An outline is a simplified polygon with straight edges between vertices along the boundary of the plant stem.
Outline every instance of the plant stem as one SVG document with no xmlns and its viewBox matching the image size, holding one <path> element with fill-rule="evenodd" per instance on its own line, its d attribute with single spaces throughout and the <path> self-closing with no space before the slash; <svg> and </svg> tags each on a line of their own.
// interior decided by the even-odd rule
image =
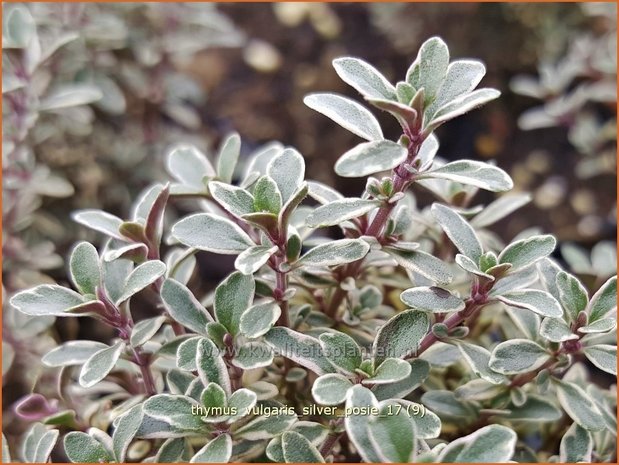
<svg viewBox="0 0 619 465">
<path fill-rule="evenodd" d="M 320 448 L 319 452 L 324 458 L 328 455 L 333 447 L 342 436 L 344 433 L 344 431 L 338 433 L 334 431 L 331 431 Z M 339 418 L 333 425 L 334 429 L 341 426 L 344 421 L 344 418 Z"/>
<path fill-rule="evenodd" d="M 133 353 L 134 357 L 134 361 L 140 368 L 144 385 L 145 393 L 150 396 L 156 394 L 156 388 L 154 378 L 150 369 L 150 363 L 146 358 L 146 360 L 141 356 L 143 355 L 140 348 L 132 348 Z"/>
</svg>

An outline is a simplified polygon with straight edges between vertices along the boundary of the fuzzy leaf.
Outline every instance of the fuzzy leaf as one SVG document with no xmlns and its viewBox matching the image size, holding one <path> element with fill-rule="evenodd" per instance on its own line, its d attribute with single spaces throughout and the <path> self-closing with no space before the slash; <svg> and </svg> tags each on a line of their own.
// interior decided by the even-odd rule
<svg viewBox="0 0 619 465">
<path fill-rule="evenodd" d="M 310 370 L 319 375 L 335 372 L 333 367 L 323 353 L 322 348 L 318 340 L 313 337 L 300 333 L 288 328 L 282 327 L 274 327 L 265 334 L 264 339 L 269 345 L 275 349 L 277 354 L 281 355 Z"/>
<path fill-rule="evenodd" d="M 413 309 L 433 313 L 443 313 L 459 311 L 464 309 L 465 305 L 464 301 L 460 298 L 452 294 L 447 290 L 437 287 L 427 287 L 422 286 L 411 288 L 404 291 L 400 294 L 400 299 L 404 304 Z"/>
<path fill-rule="evenodd" d="M 214 310 L 218 322 L 224 325 L 232 335 L 238 335 L 241 315 L 250 307 L 255 291 L 255 281 L 251 275 L 247 276 L 239 272 L 234 272 L 219 285 L 215 291 Z"/>
<path fill-rule="evenodd" d="M 515 193 L 509 193 L 502 196 L 488 205 L 470 221 L 471 225 L 477 228 L 484 228 L 493 224 L 506 217 L 531 201 L 531 194 Z"/>
<path fill-rule="evenodd" d="M 315 380 L 311 390 L 314 399 L 318 404 L 332 406 L 341 404 L 345 401 L 348 389 L 353 386 L 352 382 L 343 375 L 331 373 L 331 374 L 322 375 Z"/>
<path fill-rule="evenodd" d="M 374 200 L 369 200 L 357 198 L 347 198 L 329 203 L 319 207 L 306 217 L 306 225 L 311 228 L 317 228 L 338 225 L 345 221 L 360 217 L 371 211 L 379 206 L 381 202 Z"/>
<path fill-rule="evenodd" d="M 73 213 L 72 218 L 78 223 L 117 239 L 124 240 L 124 237 L 120 234 L 119 229 L 123 221 L 119 218 L 104 211 L 91 209 L 92 210 L 80 210 Z"/>
<path fill-rule="evenodd" d="M 116 461 L 121 463 L 125 462 L 127 449 L 135 436 L 143 420 L 143 409 L 142 405 L 136 405 L 121 416 L 114 430 L 113 437 L 113 448 Z"/>
<path fill-rule="evenodd" d="M 427 114 L 431 116 L 445 105 L 458 98 L 472 91 L 479 83 L 485 74 L 486 70 L 484 64 L 478 61 L 472 60 L 456 60 L 449 64 L 444 81 L 438 91 L 434 101 L 427 110 Z"/>
<path fill-rule="evenodd" d="M 525 403 L 518 407 L 510 407 L 510 413 L 502 417 L 512 421 L 537 423 L 542 422 L 551 422 L 559 420 L 562 416 L 562 411 L 551 402 L 543 397 L 528 393 Z"/>
<path fill-rule="evenodd" d="M 442 451 L 439 457 L 439 462 L 450 462 L 463 463 L 467 462 L 488 463 L 506 462 L 510 460 L 514 454 L 517 437 L 516 433 L 512 430 L 502 425 L 490 425 L 482 428 L 467 436 L 457 439 L 449 444 Z"/>
<path fill-rule="evenodd" d="M 381 404 L 380 413 L 376 416 L 370 417 L 368 423 L 369 437 L 376 451 L 384 462 L 401 463 L 413 463 L 417 445 L 416 443 L 417 437 L 415 424 L 407 414 L 406 410 L 398 409 L 399 405 L 394 401 L 388 401 Z"/>
<path fill-rule="evenodd" d="M 317 93 L 308 95 L 304 99 L 304 103 L 309 107 L 321 113 L 351 132 L 369 141 L 384 139 L 380 125 L 374 116 L 364 107 L 355 101 L 337 94 L 327 93 Z"/>
<path fill-rule="evenodd" d="M 372 66 L 363 60 L 351 57 L 344 57 L 333 60 L 333 66 L 336 72 L 341 79 L 367 98 L 374 98 L 392 100 L 397 100 L 395 87 L 390 83 L 386 79 L 381 73 Z"/>
<path fill-rule="evenodd" d="M 46 315 L 57 316 L 62 316 L 83 305 L 87 302 L 86 299 L 76 292 L 61 286 L 44 284 L 28 290 L 23 291 L 13 296 L 10 300 L 11 305 L 21 312 L 27 315 L 40 316 Z"/>
<path fill-rule="evenodd" d="M 232 440 L 229 434 L 222 434 L 208 443 L 202 448 L 191 458 L 190 463 L 229 463 L 232 453 Z"/>
<path fill-rule="evenodd" d="M 560 444 L 560 461 L 564 463 L 592 462 L 592 455 L 594 442 L 590 432 L 580 426 L 576 423 L 573 423 L 563 437 Z"/>
<path fill-rule="evenodd" d="M 58 86 L 47 94 L 41 101 L 39 105 L 39 111 L 53 111 L 87 104 L 95 102 L 101 99 L 103 95 L 100 89 L 94 85 L 86 83 L 71 83 Z"/>
<path fill-rule="evenodd" d="M 447 46 L 443 40 L 439 37 L 432 37 L 424 42 L 419 49 L 417 61 L 419 62 L 419 75 L 417 88 L 424 88 L 427 100 L 433 100 L 437 91 L 441 85 L 445 77 L 449 63 L 449 51 Z"/>
<path fill-rule="evenodd" d="M 166 269 L 166 265 L 162 262 L 158 260 L 152 260 L 143 263 L 136 267 L 129 275 L 125 283 L 123 291 L 120 297 L 116 300 L 115 304 L 118 305 L 125 301 L 135 294 L 148 286 L 165 274 Z"/>
<path fill-rule="evenodd" d="M 292 414 L 285 410 L 283 412 L 267 416 L 258 416 L 239 428 L 235 433 L 235 437 L 242 438 L 251 441 L 268 439 L 289 429 L 297 420 L 296 414 Z M 271 401 L 264 401 L 260 403 L 268 408 L 280 408 L 284 406 L 277 402 Z"/>
<path fill-rule="evenodd" d="M 548 293 L 544 291 L 529 289 L 515 291 L 507 292 L 497 297 L 497 299 L 507 305 L 519 308 L 524 308 L 532 311 L 542 316 L 554 318 L 562 318 L 563 312 L 558 302 Z"/>
<path fill-rule="evenodd" d="M 49 430 L 44 433 L 36 445 L 36 450 L 35 448 L 32 463 L 45 463 L 48 461 L 51 454 L 58 439 L 59 435 L 59 430 Z"/>
<path fill-rule="evenodd" d="M 507 173 L 496 167 L 483 162 L 468 160 L 461 160 L 452 162 L 439 167 L 425 172 L 417 176 L 417 179 L 423 179 L 432 178 L 445 179 L 467 185 L 471 185 L 482 189 L 494 192 L 500 192 L 509 190 L 513 188 L 513 182 Z"/>
<path fill-rule="evenodd" d="M 273 301 L 269 301 L 260 304 L 256 304 L 250 307 L 241 315 L 239 329 L 242 334 L 249 338 L 257 338 L 267 333 L 279 318 L 281 314 L 281 310 L 278 304 Z"/>
<path fill-rule="evenodd" d="M 247 191 L 239 187 L 233 186 L 216 181 L 211 181 L 208 185 L 209 192 L 212 196 L 219 204 L 223 208 L 227 211 L 238 217 L 255 212 L 254 211 L 254 197 Z"/>
<path fill-rule="evenodd" d="M 376 369 L 371 377 L 362 381 L 363 384 L 371 384 L 375 385 L 395 383 L 404 379 L 410 375 L 411 365 L 406 361 L 394 358 L 386 358 Z"/>
<path fill-rule="evenodd" d="M 394 168 L 406 160 L 408 153 L 407 149 L 399 144 L 389 140 L 377 140 L 359 144 L 342 155 L 337 161 L 334 167 L 335 171 L 339 176 L 352 178 L 365 176 Z"/>
<path fill-rule="evenodd" d="M 562 271 L 557 274 L 556 283 L 559 294 L 561 304 L 566 311 L 570 321 L 576 321 L 578 314 L 586 309 L 588 302 L 588 296 L 587 291 L 579 280 L 574 276 L 568 273 Z"/>
<path fill-rule="evenodd" d="M 95 247 L 91 244 L 87 242 L 81 242 L 73 249 L 70 260 L 70 271 L 73 282 L 78 289 L 83 294 L 96 294 L 96 287 L 100 286 L 101 278 L 101 272 L 99 262 L 99 256 Z"/>
<path fill-rule="evenodd" d="M 568 415 L 578 424 L 586 430 L 591 431 L 597 431 L 603 429 L 605 425 L 604 419 L 596 404 L 582 388 L 575 384 L 569 382 L 559 381 L 556 383 L 558 399 L 561 405 Z"/>
<path fill-rule="evenodd" d="M 277 156 L 271 160 L 267 167 L 267 174 L 274 180 L 277 185 L 282 198 L 282 202 L 286 203 L 301 186 L 305 176 L 305 163 L 301 154 L 293 148 L 286 148 Z"/>
<path fill-rule="evenodd" d="M 514 242 L 507 246 L 499 255 L 499 264 L 510 263 L 512 266 L 511 272 L 515 271 L 530 265 L 546 257 L 552 253 L 556 245 L 556 239 L 550 235 L 534 236 Z"/>
<path fill-rule="evenodd" d="M 108 462 L 112 460 L 104 445 L 92 436 L 80 431 L 70 431 L 64 438 L 64 449 L 67 456 L 71 462 L 78 463 L 99 463 Z"/>
<path fill-rule="evenodd" d="M 448 266 L 441 260 L 428 253 L 416 250 L 400 250 L 393 247 L 384 247 L 383 250 L 391 255 L 399 265 L 411 271 L 418 273 L 427 278 L 439 284 L 448 284 L 453 278 Z"/>
<path fill-rule="evenodd" d="M 271 247 L 265 246 L 254 246 L 247 249 L 238 256 L 235 261 L 235 268 L 245 275 L 251 275 L 260 269 L 278 249 L 276 246 Z"/>
<path fill-rule="evenodd" d="M 490 368 L 499 373 L 508 375 L 522 373 L 532 371 L 543 365 L 549 358 L 549 354 L 545 349 L 534 342 L 522 339 L 514 339 L 500 343 L 496 346 L 492 353 L 489 363 Z"/>
<path fill-rule="evenodd" d="M 458 341 L 457 345 L 464 358 L 472 369 L 480 378 L 493 384 L 503 384 L 506 380 L 505 376 L 495 372 L 489 368 L 491 353 L 485 348 L 480 346 Z"/>
<path fill-rule="evenodd" d="M 354 339 L 346 334 L 341 332 L 325 332 L 319 336 L 320 344 L 326 357 L 336 369 L 340 370 L 347 374 L 352 375 L 362 362 L 362 356 L 361 349 Z"/>
<path fill-rule="evenodd" d="M 369 252 L 370 248 L 368 243 L 360 239 L 343 239 L 321 244 L 313 248 L 300 258 L 297 264 L 302 264 L 308 266 L 331 266 L 344 264 L 356 261 L 362 259 Z"/>
<path fill-rule="evenodd" d="M 604 371 L 613 375 L 617 375 L 617 346 L 602 344 L 586 347 L 583 350 L 585 355 L 595 366 Z"/>
<path fill-rule="evenodd" d="M 310 441 L 301 434 L 294 431 L 288 431 L 282 434 L 282 445 L 283 455 L 286 463 L 325 463 L 320 453 Z"/>
<path fill-rule="evenodd" d="M 167 157 L 166 166 L 169 173 L 177 180 L 183 184 L 195 188 L 199 191 L 205 191 L 204 178 L 213 178 L 216 174 L 213 167 L 206 157 L 199 149 L 194 146 L 188 145 L 179 145 L 172 149 Z"/>
<path fill-rule="evenodd" d="M 84 340 L 79 340 L 75 341 L 69 341 L 51 350 L 42 357 L 42 363 L 50 367 L 60 367 L 65 366 L 80 365 L 86 362 L 92 355 L 101 350 L 110 347 L 105 344 L 96 341 Z"/>
<path fill-rule="evenodd" d="M 395 383 L 383 385 L 377 385 L 372 388 L 375 395 L 378 400 L 394 399 L 401 398 L 406 396 L 420 385 L 427 377 L 431 366 L 424 360 L 418 359 L 415 359 L 407 361 L 411 366 L 410 374 L 405 378 Z"/>
<path fill-rule="evenodd" d="M 601 319 L 617 308 L 617 277 L 615 276 L 607 280 L 601 287 L 592 297 L 588 307 L 589 319 L 589 324 Z"/>
<path fill-rule="evenodd" d="M 215 382 L 225 390 L 230 395 L 231 389 L 230 379 L 227 368 L 218 348 L 210 339 L 204 338 L 200 338 L 197 347 L 197 351 L 196 362 L 198 374 L 202 382 L 205 386 L 211 382 Z"/>
<path fill-rule="evenodd" d="M 344 420 L 346 431 L 350 439 L 365 462 L 381 463 L 382 460 L 370 439 L 370 435 L 367 415 L 347 415 Z M 356 385 L 348 390 L 345 408 L 350 411 L 353 407 L 370 409 L 379 407 L 378 402 L 370 390 L 360 385 Z"/>
<path fill-rule="evenodd" d="M 160 394 L 149 398 L 143 403 L 143 412 L 150 417 L 170 425 L 182 431 L 193 431 L 197 432 L 203 430 L 205 426 L 199 415 L 192 414 L 192 406 L 194 410 L 201 405 L 189 397 L 180 395 Z"/>
<path fill-rule="evenodd" d="M 214 321 L 211 316 L 198 301 L 190 290 L 184 285 L 173 279 L 166 279 L 161 288 L 161 298 L 165 308 L 172 318 L 184 326 L 200 334 L 205 334 L 207 323 Z"/>
<path fill-rule="evenodd" d="M 269 212 L 277 215 L 281 209 L 282 205 L 282 196 L 277 185 L 273 179 L 268 176 L 261 176 L 254 186 L 253 194 L 254 196 L 254 211 L 259 212 Z"/>
<path fill-rule="evenodd" d="M 176 223 L 172 228 L 172 234 L 175 238 L 186 246 L 221 254 L 237 254 L 242 252 L 254 244 L 247 234 L 238 226 L 232 222 L 228 220 L 209 213 L 198 213 L 187 217 Z"/>
<path fill-rule="evenodd" d="M 246 343 L 240 346 L 231 362 L 235 366 L 244 370 L 248 370 L 268 366 L 272 364 L 273 360 L 273 352 L 271 348 L 262 342 L 255 341 L 253 342 Z"/>
<path fill-rule="evenodd" d="M 377 367 L 385 360 L 390 357 L 400 358 L 406 355 L 415 353 L 421 340 L 427 334 L 429 327 L 429 321 L 426 313 L 415 310 L 407 310 L 397 314 L 389 320 L 378 330 L 373 345 L 374 366 Z"/>
<path fill-rule="evenodd" d="M 552 342 L 563 342 L 569 340 L 578 339 L 578 335 L 574 334 L 566 322 L 561 318 L 545 318 L 540 327 L 539 334 L 546 339 Z"/>
<path fill-rule="evenodd" d="M 230 183 L 232 180 L 235 168 L 240 154 L 241 144 L 241 140 L 239 134 L 233 133 L 228 135 L 221 145 L 217 159 L 217 177 L 226 183 Z"/>
<path fill-rule="evenodd" d="M 79 378 L 79 384 L 83 387 L 90 388 L 105 378 L 112 370 L 125 347 L 125 342 L 118 342 L 110 347 L 101 350 L 92 355 L 83 366 Z"/>
<path fill-rule="evenodd" d="M 159 330 L 165 322 L 167 318 L 166 316 L 160 316 L 143 320 L 139 322 L 134 326 L 130 339 L 131 346 L 136 347 L 141 346 L 150 340 Z"/>
<path fill-rule="evenodd" d="M 483 251 L 481 244 L 473 228 L 457 213 L 450 208 L 435 202 L 432 206 L 432 213 L 444 231 L 460 252 L 478 264 Z"/>
<path fill-rule="evenodd" d="M 501 93 L 498 90 L 490 88 L 482 88 L 461 96 L 445 105 L 436 113 L 428 126 L 428 130 L 433 130 L 442 124 L 466 113 L 482 105 L 499 97 Z"/>
</svg>

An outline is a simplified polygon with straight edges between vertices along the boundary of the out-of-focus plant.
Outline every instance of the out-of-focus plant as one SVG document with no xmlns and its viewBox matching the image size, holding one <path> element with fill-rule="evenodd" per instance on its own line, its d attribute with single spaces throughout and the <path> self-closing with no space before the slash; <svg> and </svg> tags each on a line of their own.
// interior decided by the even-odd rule
<svg viewBox="0 0 619 465">
<path fill-rule="evenodd" d="M 616 170 L 616 109 L 617 55 L 616 45 L 617 39 L 616 4 L 612 3 L 582 4 L 583 11 L 596 21 L 597 27 L 593 30 L 582 32 L 571 39 L 566 54 L 555 62 L 543 61 L 539 67 L 539 77 L 519 76 L 512 81 L 512 89 L 517 93 L 541 100 L 543 105 L 526 111 L 519 119 L 520 128 L 527 130 L 560 126 L 569 127 L 568 137 L 571 143 L 583 156 L 576 168 L 576 175 L 582 178 L 588 178 L 601 174 L 614 174 Z"/>
<path fill-rule="evenodd" d="M 29 395 L 16 406 L 17 414 L 36 422 L 25 437 L 19 458 L 29 462 L 47 460 L 58 441 L 70 462 L 226 462 L 233 461 L 314 462 L 335 461 L 402 462 L 611 461 L 615 450 L 616 392 L 593 383 L 582 361 L 589 360 L 598 371 L 616 374 L 616 276 L 610 278 L 591 297 L 583 285 L 549 258 L 556 245 L 555 237 L 526 231 L 504 244 L 488 228 L 529 201 L 525 194 L 505 194 L 487 206 L 471 204 L 479 189 L 500 193 L 512 189 L 511 177 L 494 165 L 471 160 L 444 162 L 435 157 L 440 144 L 433 133 L 438 126 L 500 96 L 496 89 L 475 89 L 486 72 L 483 63 L 473 60 L 451 60 L 446 44 L 437 36 L 425 41 L 403 80 L 393 86 L 370 64 L 356 58 L 338 58 L 333 63 L 339 76 L 363 95 L 369 104 L 396 117 L 402 132 L 391 141 L 368 108 L 351 99 L 332 93 L 309 94 L 304 102 L 365 141 L 343 154 L 334 166 L 340 176 L 368 179 L 359 198 L 346 198 L 328 186 L 305 179 L 305 161 L 297 150 L 271 143 L 239 169 L 240 136 L 232 134 L 222 143 L 214 164 L 196 147 L 181 144 L 168 154 L 167 167 L 174 181 L 153 186 L 139 198 L 129 219 L 94 209 L 76 211 L 74 220 L 109 237 L 102 250 L 87 242 L 77 243 L 69 259 L 72 288 L 43 284 L 13 296 L 11 305 L 32 317 L 88 317 L 116 331 L 112 341 L 75 340 L 59 345 L 43 357 L 43 364 L 60 369 L 57 396 Z M 235 256 L 234 271 L 205 296 L 190 289 L 200 251 Z M 179 198 L 198 198 L 203 209 L 166 227 L 165 213 L 170 202 Z M 146 299 L 160 314 L 138 321 L 135 303 Z M 413 188 L 429 190 L 439 201 L 418 207 Z M 336 227 L 341 238 L 330 240 L 317 230 Z"/>
</svg>

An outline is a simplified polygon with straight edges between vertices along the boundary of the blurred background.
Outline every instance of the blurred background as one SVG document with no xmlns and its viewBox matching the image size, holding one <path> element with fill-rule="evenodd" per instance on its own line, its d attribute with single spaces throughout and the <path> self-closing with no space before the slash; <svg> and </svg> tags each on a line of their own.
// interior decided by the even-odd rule
<svg viewBox="0 0 619 465">
<path fill-rule="evenodd" d="M 241 134 L 243 156 L 274 139 L 295 147 L 306 157 L 308 177 L 332 185 L 348 196 L 358 196 L 366 183 L 337 177 L 332 168 L 336 159 L 359 140 L 302 104 L 303 95 L 313 91 L 337 92 L 359 98 L 335 74 L 330 61 L 347 54 L 367 60 L 394 82 L 403 77 L 424 39 L 439 34 L 447 43 L 453 58 L 471 57 L 484 61 L 489 71 L 482 84 L 502 91 L 502 98 L 439 129 L 440 155 L 447 159 L 466 158 L 492 160 L 512 175 L 517 190 L 532 192 L 531 203 L 497 225 L 496 233 L 507 240 L 529 226 L 557 235 L 563 245 L 557 256 L 593 288 L 616 271 L 616 3 L 499 3 L 413 4 L 399 3 L 335 4 L 312 3 L 192 4 L 51 4 L 3 5 L 3 303 L 13 292 L 41 282 L 67 282 L 64 258 L 77 239 L 102 240 L 71 221 L 70 212 L 80 208 L 100 208 L 126 218 L 132 201 L 150 183 L 167 180 L 164 161 L 166 150 L 177 141 L 192 143 L 211 154 L 225 135 L 234 129 Z M 24 428 L 20 421 L 13 422 L 12 404 L 41 381 L 40 356 L 59 339 L 69 339 L 97 330 L 81 322 L 25 318 L 3 305 L 3 402 L 5 434 L 16 438 Z M 398 126 L 391 118 L 378 114 L 388 138 L 398 138 Z M 419 190 L 421 204 L 432 199 Z M 488 201 L 493 197 L 480 195 L 476 201 Z"/>
</svg>

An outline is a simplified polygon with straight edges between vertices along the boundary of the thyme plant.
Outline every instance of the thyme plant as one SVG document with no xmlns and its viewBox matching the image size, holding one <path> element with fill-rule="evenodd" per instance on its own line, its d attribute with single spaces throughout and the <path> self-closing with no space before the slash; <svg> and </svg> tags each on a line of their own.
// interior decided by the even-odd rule
<svg viewBox="0 0 619 465">
<path fill-rule="evenodd" d="M 497 166 L 471 160 L 444 161 L 435 156 L 440 146 L 434 131 L 441 125 L 499 96 L 498 90 L 477 87 L 486 72 L 482 62 L 450 59 L 446 43 L 436 37 L 426 40 L 403 80 L 393 85 L 367 62 L 349 57 L 334 59 L 335 72 L 362 95 L 368 104 L 397 118 L 402 132 L 393 140 L 386 138 L 380 124 L 365 105 L 332 92 L 307 95 L 305 103 L 364 140 L 340 157 L 334 171 L 344 177 L 367 177 L 366 188 L 359 198 L 346 198 L 329 186 L 305 179 L 304 157 L 293 148 L 272 142 L 241 163 L 239 135 L 227 136 L 213 161 L 191 145 L 177 145 L 167 156 L 170 183 L 153 185 L 137 201 L 129 219 L 96 210 L 76 211 L 73 219 L 109 238 L 101 250 L 86 242 L 77 243 L 69 259 L 72 288 L 44 284 L 13 296 L 11 304 L 26 315 L 89 318 L 114 328 L 118 337 L 105 343 L 88 340 L 67 341 L 43 356 L 43 364 L 58 368 L 58 398 L 50 399 L 34 393 L 19 403 L 17 411 L 35 421 L 16 454 L 24 461 L 45 462 L 59 442 L 57 456 L 75 462 L 223 462 L 234 461 L 317 462 L 332 461 L 401 462 L 612 461 L 616 442 L 616 392 L 600 374 L 616 374 L 616 275 L 592 292 L 550 257 L 557 245 L 553 235 L 531 235 L 527 230 L 505 242 L 488 229 L 528 201 L 526 194 L 503 194 L 485 207 L 473 202 L 477 191 L 505 192 L 513 188 L 511 178 Z M 212 292 L 198 294 L 197 257 L 202 251 L 235 257 L 233 270 Z M 197 211 L 168 226 L 165 216 L 167 204 L 194 199 Z M 132 307 L 135 301 L 147 301 L 159 314 L 139 320 Z M 415 194 L 420 187 L 437 197 L 431 205 L 418 205 Z M 330 226 L 338 233 L 336 240 L 325 234 Z"/>
</svg>

